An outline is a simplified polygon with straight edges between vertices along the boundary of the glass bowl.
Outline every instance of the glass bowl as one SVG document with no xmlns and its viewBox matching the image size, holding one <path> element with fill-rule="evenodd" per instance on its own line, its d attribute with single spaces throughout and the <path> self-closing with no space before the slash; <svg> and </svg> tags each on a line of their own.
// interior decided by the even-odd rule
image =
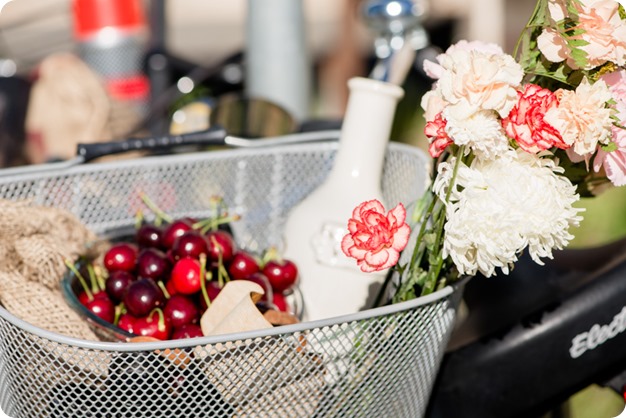
<svg viewBox="0 0 626 418">
<path fill-rule="evenodd" d="M 68 304 L 74 311 L 78 313 L 80 317 L 87 321 L 90 327 L 101 340 L 108 341 L 127 341 L 136 335 L 124 330 L 111 323 L 104 320 L 96 315 L 85 307 L 78 299 L 78 295 L 82 289 L 79 279 L 74 272 L 68 269 L 61 281 L 61 290 L 64 298 Z M 84 266 L 87 265 L 84 263 L 78 263 L 77 268 L 83 277 L 87 277 Z"/>
<path fill-rule="evenodd" d="M 68 269 L 61 281 L 61 288 L 63 296 L 69 306 L 85 320 L 87 321 L 90 327 L 99 338 L 104 341 L 128 341 L 136 335 L 124 330 L 113 324 L 102 319 L 89 310 L 79 301 L 78 296 L 82 288 L 80 281 L 74 272 Z M 289 304 L 294 310 L 293 314 L 301 321 L 303 316 L 304 306 L 302 295 L 298 287 L 296 285 L 291 292 L 286 295 L 286 299 Z M 88 275 L 86 269 L 86 262 L 81 262 L 76 264 L 76 268 L 85 279 Z"/>
</svg>

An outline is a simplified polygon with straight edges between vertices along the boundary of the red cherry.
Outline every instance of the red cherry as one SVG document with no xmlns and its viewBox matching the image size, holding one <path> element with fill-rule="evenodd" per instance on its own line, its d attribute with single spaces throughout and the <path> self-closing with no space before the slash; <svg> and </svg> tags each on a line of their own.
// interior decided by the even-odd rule
<svg viewBox="0 0 626 418">
<path fill-rule="evenodd" d="M 137 230 L 135 234 L 135 239 L 137 243 L 140 247 L 147 248 L 160 248 L 162 245 L 161 241 L 163 234 L 163 229 L 153 224 L 147 223 L 141 225 Z"/>
<path fill-rule="evenodd" d="M 199 311 L 195 303 L 188 297 L 181 294 L 178 294 L 170 297 L 163 310 L 164 315 L 170 322 L 173 327 L 180 327 L 187 324 L 197 323 L 199 316 Z"/>
<path fill-rule="evenodd" d="M 167 249 L 171 248 L 173 245 L 175 240 L 186 232 L 193 229 L 192 224 L 188 221 L 183 219 L 179 219 L 174 221 L 166 227 L 163 233 L 161 240 L 162 246 Z"/>
<path fill-rule="evenodd" d="M 107 278 L 105 283 L 106 291 L 107 295 L 115 302 L 119 302 L 123 299 L 126 292 L 131 283 L 135 280 L 135 276 L 127 271 L 122 270 L 118 270 L 110 273 L 109 277 Z"/>
<path fill-rule="evenodd" d="M 201 288 L 201 265 L 198 260 L 189 258 L 183 258 L 176 262 L 172 270 L 170 279 L 173 283 L 175 290 L 183 294 L 192 294 L 198 292 Z"/>
<path fill-rule="evenodd" d="M 228 270 L 230 278 L 234 280 L 239 279 L 244 279 L 249 276 L 260 271 L 260 268 L 258 264 L 256 259 L 250 254 L 244 251 L 238 251 L 234 256 L 229 265 Z"/>
<path fill-rule="evenodd" d="M 165 253 L 155 248 L 145 248 L 140 251 L 137 260 L 137 277 L 143 277 L 150 278 L 154 280 L 159 280 L 166 277 L 170 269 L 170 262 Z"/>
<path fill-rule="evenodd" d="M 170 297 L 174 295 L 179 293 L 176 289 L 174 285 L 174 283 L 171 279 L 166 282 L 165 283 L 165 287 Z"/>
<path fill-rule="evenodd" d="M 217 281 L 205 281 L 207 293 L 210 303 L 218 296 L 222 289 Z M 203 294 L 199 292 L 196 298 L 196 302 L 198 307 L 199 307 L 202 314 L 208 307 Z"/>
<path fill-rule="evenodd" d="M 201 253 L 207 255 L 208 247 L 207 238 L 197 230 L 190 230 L 179 236 L 174 242 L 172 248 L 172 257 L 176 260 L 183 258 L 199 258 Z"/>
<path fill-rule="evenodd" d="M 218 282 L 214 281 L 209 281 L 211 282 L 207 282 L 207 288 L 206 286 L 208 296 L 210 301 L 213 301 L 219 294 L 223 288 L 223 287 L 220 286 Z"/>
<path fill-rule="evenodd" d="M 142 336 L 148 336 L 156 338 L 160 340 L 165 340 L 169 339 L 172 328 L 170 323 L 164 316 L 160 309 L 155 309 L 146 316 L 137 318 L 133 323 L 134 334 Z"/>
<path fill-rule="evenodd" d="M 236 244 L 231 234 L 223 230 L 209 231 L 206 236 L 208 244 L 208 259 L 214 262 L 218 262 L 221 256 L 222 263 L 226 265 L 230 263 L 236 251 Z"/>
<path fill-rule="evenodd" d="M 294 286 L 298 277 L 298 270 L 294 262 L 286 259 L 281 260 L 271 260 L 267 262 L 262 271 L 268 279 L 274 291 L 280 293 L 284 292 Z"/>
<path fill-rule="evenodd" d="M 124 297 L 124 304 L 130 314 L 139 317 L 146 315 L 156 307 L 162 306 L 165 302 L 165 298 L 162 291 L 154 280 L 146 278 L 140 278 L 129 285 L 129 286 Z"/>
<path fill-rule="evenodd" d="M 106 269 L 110 272 L 120 270 L 131 272 L 135 269 L 136 262 L 138 254 L 138 249 L 136 245 L 131 243 L 119 243 L 114 245 L 105 253 L 103 261 Z"/>
<path fill-rule="evenodd" d="M 286 298 L 284 294 L 282 293 L 274 292 L 273 295 L 273 299 L 272 301 L 277 310 L 284 312 L 292 312 L 292 311 Z"/>
<path fill-rule="evenodd" d="M 117 326 L 122 329 L 130 333 L 134 333 L 134 324 L 137 318 L 127 313 L 123 313 L 125 314 L 120 315 Z"/>
<path fill-rule="evenodd" d="M 115 316 L 115 306 L 111 300 L 107 298 L 99 297 L 100 298 L 95 298 L 86 305 L 87 309 L 102 319 L 110 323 L 113 323 Z"/>
<path fill-rule="evenodd" d="M 202 337 L 203 335 L 200 325 L 195 324 L 187 324 L 176 328 L 172 331 L 171 339 L 180 339 Z"/>
<path fill-rule="evenodd" d="M 86 306 L 92 299 L 93 301 L 93 294 L 91 298 L 89 296 L 85 291 L 83 291 L 78 294 L 78 299 L 80 303 L 84 306 Z"/>
<path fill-rule="evenodd" d="M 105 298 L 107 299 L 109 298 L 106 292 L 105 291 L 101 291 L 91 292 L 92 297 L 93 299 L 90 299 L 89 295 L 84 291 L 83 291 L 78 295 L 78 299 L 81 304 L 85 306 L 94 299 L 101 298 Z"/>
</svg>

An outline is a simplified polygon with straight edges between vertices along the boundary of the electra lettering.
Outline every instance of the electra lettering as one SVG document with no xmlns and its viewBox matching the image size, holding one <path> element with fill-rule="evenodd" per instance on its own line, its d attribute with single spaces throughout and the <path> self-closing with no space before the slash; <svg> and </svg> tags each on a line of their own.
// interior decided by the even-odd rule
<svg viewBox="0 0 626 418">
<path fill-rule="evenodd" d="M 572 340 L 572 344 L 569 350 L 570 356 L 575 359 L 579 357 L 589 350 L 592 350 L 626 330 L 626 305 L 618 314 L 614 316 L 613 320 L 608 324 L 603 325 L 595 324 L 587 331 L 576 335 Z"/>
</svg>

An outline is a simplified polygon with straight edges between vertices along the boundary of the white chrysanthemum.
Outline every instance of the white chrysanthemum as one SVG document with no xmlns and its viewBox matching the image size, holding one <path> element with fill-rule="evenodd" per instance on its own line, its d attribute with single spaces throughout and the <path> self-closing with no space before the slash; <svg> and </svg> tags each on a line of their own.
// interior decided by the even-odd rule
<svg viewBox="0 0 626 418">
<path fill-rule="evenodd" d="M 443 110 L 443 116 L 446 120 L 446 132 L 456 145 L 466 145 L 479 157 L 485 159 L 492 159 L 498 157 L 504 153 L 509 149 L 509 143 L 503 127 L 495 112 L 491 111 L 479 111 L 464 119 L 462 115 L 457 115 L 454 111 L 456 107 L 449 107 Z"/>
<path fill-rule="evenodd" d="M 488 277 L 494 274 L 499 267 L 506 275 L 525 247 L 534 261 L 542 265 L 541 257 L 552 258 L 552 250 L 564 248 L 573 237 L 568 231 L 571 226 L 577 226 L 582 218 L 578 215 L 581 210 L 572 206 L 578 199 L 575 188 L 566 177 L 556 174 L 562 171 L 551 158 L 544 158 L 519 150 L 509 150 L 499 159 L 491 160 L 475 159 L 469 167 L 462 164 L 458 168 L 455 185 L 452 190 L 447 208 L 443 253 L 444 257 L 450 256 L 461 274 L 473 275 L 479 272 Z M 443 201 L 451 179 L 455 161 L 441 163 L 433 189 Z"/>
</svg>

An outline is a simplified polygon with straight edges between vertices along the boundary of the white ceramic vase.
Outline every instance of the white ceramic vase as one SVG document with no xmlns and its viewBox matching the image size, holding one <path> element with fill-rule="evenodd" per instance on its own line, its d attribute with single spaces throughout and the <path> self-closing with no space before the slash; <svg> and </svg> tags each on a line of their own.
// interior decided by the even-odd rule
<svg viewBox="0 0 626 418">
<path fill-rule="evenodd" d="M 340 135 L 339 146 L 332 169 L 323 184 L 296 206 L 290 213 L 285 230 L 285 257 L 297 262 L 300 273 L 299 285 L 304 299 L 304 320 L 313 320 L 353 313 L 371 306 L 387 271 L 375 273 L 363 273 L 357 266 L 355 260 L 345 256 L 341 250 L 341 240 L 347 232 L 347 224 L 355 207 L 367 200 L 378 199 L 384 203 L 381 188 L 381 179 L 384 159 L 397 104 L 404 94 L 403 89 L 396 85 L 367 78 L 353 78 L 348 81 L 350 93 Z"/>
</svg>

